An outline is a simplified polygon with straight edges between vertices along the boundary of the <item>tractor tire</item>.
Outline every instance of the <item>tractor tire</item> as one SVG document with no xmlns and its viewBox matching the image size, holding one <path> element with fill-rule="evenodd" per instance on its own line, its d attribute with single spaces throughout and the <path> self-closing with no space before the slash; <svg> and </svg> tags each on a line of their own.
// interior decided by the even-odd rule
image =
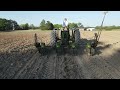
<svg viewBox="0 0 120 90">
<path fill-rule="evenodd" d="M 95 48 L 91 48 L 90 50 L 90 54 L 91 56 L 95 55 L 95 50 L 96 52 Z"/>
<path fill-rule="evenodd" d="M 78 45 L 80 44 L 80 31 L 79 30 L 75 30 L 75 34 L 74 32 L 75 36 L 75 44 Z"/>
<path fill-rule="evenodd" d="M 50 38 L 50 46 L 53 47 L 56 45 L 56 31 L 54 29 L 51 33 Z"/>
</svg>

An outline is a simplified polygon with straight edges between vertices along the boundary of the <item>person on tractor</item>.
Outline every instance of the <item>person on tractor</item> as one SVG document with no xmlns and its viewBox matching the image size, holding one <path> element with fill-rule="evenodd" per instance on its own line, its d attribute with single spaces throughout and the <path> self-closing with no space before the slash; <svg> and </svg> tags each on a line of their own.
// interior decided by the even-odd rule
<svg viewBox="0 0 120 90">
<path fill-rule="evenodd" d="M 63 29 L 61 32 L 61 40 L 63 45 L 68 46 L 69 44 L 70 35 L 69 32 L 69 27 L 68 23 L 67 18 L 65 18 L 62 25 Z"/>
<path fill-rule="evenodd" d="M 66 17 L 63 22 L 63 26 L 62 24 L 63 28 L 63 30 L 68 30 L 69 28 L 68 22 Z"/>
</svg>

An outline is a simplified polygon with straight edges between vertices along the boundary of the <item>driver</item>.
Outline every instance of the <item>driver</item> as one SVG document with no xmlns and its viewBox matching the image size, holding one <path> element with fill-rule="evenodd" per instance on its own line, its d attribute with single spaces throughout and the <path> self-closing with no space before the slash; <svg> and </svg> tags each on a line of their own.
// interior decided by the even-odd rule
<svg viewBox="0 0 120 90">
<path fill-rule="evenodd" d="M 68 30 L 69 26 L 68 28 L 68 22 L 66 17 L 63 22 L 63 30 Z"/>
</svg>

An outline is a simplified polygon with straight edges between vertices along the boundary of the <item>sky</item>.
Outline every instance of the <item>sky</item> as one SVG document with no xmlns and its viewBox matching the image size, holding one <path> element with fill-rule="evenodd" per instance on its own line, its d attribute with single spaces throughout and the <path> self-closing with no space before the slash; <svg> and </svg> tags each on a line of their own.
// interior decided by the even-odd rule
<svg viewBox="0 0 120 90">
<path fill-rule="evenodd" d="M 75 22 L 76 23 L 81 22 L 84 26 L 88 27 L 87 26 L 95 27 L 96 26 L 100 26 L 103 18 L 104 13 L 103 15 L 103 12 L 105 11 L 0 11 L 0 18 L 4 18 L 13 20 L 17 21 L 18 24 L 25 24 L 23 23 L 34 24 L 35 26 L 39 26 L 41 21 L 44 19 L 47 21 L 51 21 L 54 24 L 62 24 L 62 23 L 65 17 L 66 18 L 67 18 L 69 23 Z M 119 26 L 120 24 L 120 11 L 108 11 L 107 16 L 106 14 L 105 20 L 103 25 L 105 26 L 109 26 L 114 25 Z"/>
</svg>

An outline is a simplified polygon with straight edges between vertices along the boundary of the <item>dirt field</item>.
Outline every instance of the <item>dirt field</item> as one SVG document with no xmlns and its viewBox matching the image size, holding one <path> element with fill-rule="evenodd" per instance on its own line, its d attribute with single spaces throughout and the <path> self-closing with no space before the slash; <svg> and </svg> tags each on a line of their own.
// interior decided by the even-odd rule
<svg viewBox="0 0 120 90">
<path fill-rule="evenodd" d="M 81 43 L 80 47 L 81 47 L 78 51 L 77 55 L 72 55 L 68 53 L 61 55 L 56 54 L 54 51 L 50 51 L 49 54 L 45 55 L 40 55 L 34 45 L 34 34 L 37 33 L 39 41 L 46 42 L 44 43 L 49 44 L 50 38 L 50 31 L 30 30 L 26 31 L 22 31 L 6 32 L 0 32 L 0 79 L 120 79 L 120 57 L 119 59 L 120 51 L 120 31 L 106 31 L 102 32 L 100 40 L 100 42 L 97 48 L 97 52 L 95 56 L 90 56 L 86 53 L 84 48 L 87 41 L 93 37 L 94 32 L 88 31 L 81 31 Z"/>
</svg>

